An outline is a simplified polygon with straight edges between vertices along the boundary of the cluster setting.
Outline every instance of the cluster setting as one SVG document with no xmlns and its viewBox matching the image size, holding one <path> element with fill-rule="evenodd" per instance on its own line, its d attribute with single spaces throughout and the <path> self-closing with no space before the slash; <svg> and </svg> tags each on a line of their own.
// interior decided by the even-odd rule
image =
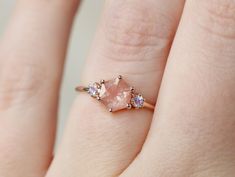
<svg viewBox="0 0 235 177">
<path fill-rule="evenodd" d="M 117 78 L 110 80 L 104 81 L 106 80 L 101 80 L 99 83 L 97 82 L 94 83 L 89 85 L 86 91 L 92 97 L 97 99 L 105 105 L 110 112 L 114 112 L 125 109 L 129 109 L 134 108 L 138 109 L 144 107 L 145 100 L 142 95 L 135 92 L 134 88 L 128 85 L 126 81 L 121 77 L 123 76 L 118 76 Z"/>
</svg>

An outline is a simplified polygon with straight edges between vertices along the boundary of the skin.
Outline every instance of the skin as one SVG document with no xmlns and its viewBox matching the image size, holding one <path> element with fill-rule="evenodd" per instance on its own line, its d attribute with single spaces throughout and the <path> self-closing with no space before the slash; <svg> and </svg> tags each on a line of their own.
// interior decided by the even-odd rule
<svg viewBox="0 0 235 177">
<path fill-rule="evenodd" d="M 152 103 L 156 103 L 155 111 L 142 110 L 124 111 L 112 114 L 105 110 L 103 106 L 91 99 L 85 94 L 79 94 L 75 101 L 70 113 L 62 141 L 54 157 L 52 159 L 57 113 L 57 106 L 61 79 L 69 34 L 79 1 L 75 0 L 18 0 L 12 17 L 0 42 L 0 176 L 7 177 L 134 177 L 234 177 L 235 171 L 235 40 L 235 0 L 229 0 L 127 0 L 107 0 L 103 12 L 97 32 L 82 77 L 82 83 L 86 85 L 91 82 L 103 79 L 110 79 L 120 74 Z M 88 108 L 93 107 L 93 112 Z"/>
</svg>

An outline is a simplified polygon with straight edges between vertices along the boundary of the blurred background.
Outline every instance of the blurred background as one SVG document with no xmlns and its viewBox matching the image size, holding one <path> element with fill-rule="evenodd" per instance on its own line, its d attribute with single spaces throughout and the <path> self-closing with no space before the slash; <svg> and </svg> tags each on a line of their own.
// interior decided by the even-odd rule
<svg viewBox="0 0 235 177">
<path fill-rule="evenodd" d="M 89 50 L 95 31 L 97 25 L 102 11 L 103 3 L 104 5 L 104 0 L 96 0 L 98 1 L 90 0 L 84 0 L 77 14 L 73 28 L 72 34 L 71 35 L 70 42 L 68 50 L 67 59 L 63 81 L 61 93 L 60 107 L 59 112 L 58 131 L 57 144 L 60 140 L 64 126 L 69 113 L 70 108 L 76 95 L 74 91 L 75 86 L 79 83 L 80 76 L 85 59 L 88 54 Z M 1 36 L 7 23 L 14 8 L 15 0 L 0 0 L 0 34 Z"/>
</svg>

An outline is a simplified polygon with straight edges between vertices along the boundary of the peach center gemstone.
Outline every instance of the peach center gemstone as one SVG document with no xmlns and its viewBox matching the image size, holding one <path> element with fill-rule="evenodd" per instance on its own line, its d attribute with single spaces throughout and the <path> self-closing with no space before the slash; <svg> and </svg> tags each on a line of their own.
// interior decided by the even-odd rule
<svg viewBox="0 0 235 177">
<path fill-rule="evenodd" d="M 115 111 L 118 111 L 127 108 L 127 106 L 130 102 L 131 98 L 131 88 L 123 79 L 119 79 L 118 78 L 111 80 L 107 81 L 101 86 L 100 95 L 101 101 L 108 109 L 112 109 L 113 113 Z"/>
</svg>

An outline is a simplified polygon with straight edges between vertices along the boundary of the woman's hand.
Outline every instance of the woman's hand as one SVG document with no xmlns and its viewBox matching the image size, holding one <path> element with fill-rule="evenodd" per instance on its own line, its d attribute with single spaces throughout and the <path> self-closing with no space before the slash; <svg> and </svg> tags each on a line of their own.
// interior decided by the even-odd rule
<svg viewBox="0 0 235 177">
<path fill-rule="evenodd" d="M 72 108 L 63 138 L 55 157 L 52 160 L 59 89 L 67 44 L 74 15 L 79 4 L 78 0 L 18 0 L 15 11 L 0 44 L 0 177 L 7 177 L 161 177 L 234 177 L 235 171 L 235 0 L 162 0 L 106 0 L 103 15 L 89 56 L 87 60 L 81 83 L 85 84 L 102 79 L 109 79 L 121 74 L 153 104 L 157 101 L 154 115 L 148 110 L 139 110 L 110 113 L 101 105 L 84 94 L 79 94 Z"/>
</svg>

